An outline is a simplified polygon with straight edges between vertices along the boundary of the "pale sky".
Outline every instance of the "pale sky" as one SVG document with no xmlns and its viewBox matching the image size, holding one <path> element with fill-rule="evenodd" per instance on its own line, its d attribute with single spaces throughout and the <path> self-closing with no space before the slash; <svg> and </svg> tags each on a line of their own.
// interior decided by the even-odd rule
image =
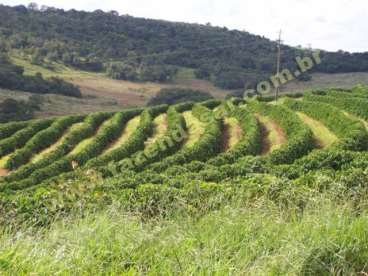
<svg viewBox="0 0 368 276">
<path fill-rule="evenodd" d="M 186 0 L 179 1 L 175 0 L 123 0 L 119 1 L 107 0 L 37 0 L 38 4 L 60 8 L 92 11 L 98 9 L 107 10 L 115 10 L 122 14 L 128 14 L 132 16 L 192 23 L 210 23 L 215 26 L 225 26 L 231 29 L 245 30 L 254 34 L 262 35 L 273 40 L 277 38 L 279 28 L 283 30 L 283 39 L 285 43 L 294 46 L 299 45 L 306 46 L 310 45 L 314 48 L 319 48 L 334 51 L 341 49 L 352 52 L 363 52 L 368 51 L 368 0 L 281 0 L 277 1 L 265 0 Z M 0 0 L 1 4 L 14 6 L 21 4 L 25 5 L 33 1 Z"/>
</svg>

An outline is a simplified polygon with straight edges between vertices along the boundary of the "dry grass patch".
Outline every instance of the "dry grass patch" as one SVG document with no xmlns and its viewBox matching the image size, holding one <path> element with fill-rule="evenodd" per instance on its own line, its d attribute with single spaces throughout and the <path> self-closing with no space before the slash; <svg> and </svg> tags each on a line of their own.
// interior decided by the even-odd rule
<svg viewBox="0 0 368 276">
<path fill-rule="evenodd" d="M 68 155 L 69 156 L 78 154 L 84 150 L 86 146 L 87 146 L 92 142 L 99 131 L 102 128 L 109 126 L 112 122 L 113 118 L 111 118 L 101 124 L 98 128 L 94 135 L 86 139 L 85 139 L 78 144 Z"/>
<path fill-rule="evenodd" d="M 106 149 L 104 153 L 107 153 L 118 148 L 126 142 L 138 127 L 140 122 L 140 115 L 139 115 L 128 121 L 128 122 L 124 128 L 119 138 Z"/>
<path fill-rule="evenodd" d="M 330 146 L 332 144 L 338 140 L 337 136 L 332 132 L 325 126 L 320 122 L 310 117 L 303 113 L 299 112 L 297 112 L 297 114 L 303 122 L 309 126 L 312 131 L 314 135 L 316 145 L 318 148 L 322 148 Z"/>
<path fill-rule="evenodd" d="M 190 147 L 194 145 L 200 138 L 204 132 L 205 130 L 205 124 L 203 123 L 194 116 L 191 111 L 187 111 L 183 113 L 183 115 L 185 120 L 188 128 L 188 136 L 185 142 L 184 143 L 184 147 Z"/>
<path fill-rule="evenodd" d="M 39 161 L 48 154 L 52 152 L 57 149 L 60 145 L 64 143 L 65 139 L 70 133 L 74 131 L 80 127 L 84 124 L 83 122 L 72 125 L 69 129 L 68 128 L 65 132 L 59 139 L 58 141 L 49 147 L 45 149 L 37 154 L 36 154 L 31 158 L 30 163 L 35 163 Z"/>
<path fill-rule="evenodd" d="M 166 134 L 168 126 L 167 121 L 167 115 L 165 114 L 161 114 L 155 118 L 153 122 L 154 126 L 154 132 L 152 136 L 145 142 L 145 145 L 146 147 L 151 145 L 161 138 Z"/>
</svg>

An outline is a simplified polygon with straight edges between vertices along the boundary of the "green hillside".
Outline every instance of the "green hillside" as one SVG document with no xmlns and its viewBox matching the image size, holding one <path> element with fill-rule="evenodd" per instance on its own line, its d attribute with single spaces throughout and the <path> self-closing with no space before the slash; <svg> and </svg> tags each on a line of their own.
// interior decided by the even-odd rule
<svg viewBox="0 0 368 276">
<path fill-rule="evenodd" d="M 0 124 L 0 220 L 4 234 L 0 239 L 0 271 L 10 274 L 47 273 L 76 274 L 80 273 L 97 274 L 101 272 L 136 274 L 156 273 L 179 274 L 258 274 L 326 275 L 331 274 L 354 275 L 367 273 L 367 213 L 368 87 L 357 86 L 350 90 L 336 90 L 332 89 L 308 91 L 300 98 L 283 98 L 277 102 L 266 102 L 251 98 L 157 106 L 143 109 L 127 109 L 116 112 L 104 112 L 4 124 Z"/>
<path fill-rule="evenodd" d="M 276 43 L 266 38 L 241 31 L 207 25 L 192 24 L 137 18 L 127 15 L 119 15 L 116 11 L 106 12 L 99 10 L 88 12 L 72 10 L 66 11 L 50 7 L 39 9 L 34 4 L 27 8 L 23 6 L 11 7 L 0 5 L 0 50 L 4 52 L 16 51 L 33 64 L 57 71 L 59 66 L 54 64 L 62 64 L 85 71 L 91 71 L 107 74 L 110 78 L 140 82 L 171 82 L 179 76 L 209 80 L 217 86 L 226 89 L 237 89 L 254 86 L 259 81 L 270 77 L 275 71 L 275 63 Z M 328 73 L 368 72 L 368 53 L 328 52 L 321 51 L 322 63 L 314 68 L 313 72 Z M 282 45 L 282 68 L 288 68 L 291 72 L 296 68 L 295 57 L 309 54 L 310 50 Z M 178 72 L 185 67 L 186 74 Z"/>
</svg>

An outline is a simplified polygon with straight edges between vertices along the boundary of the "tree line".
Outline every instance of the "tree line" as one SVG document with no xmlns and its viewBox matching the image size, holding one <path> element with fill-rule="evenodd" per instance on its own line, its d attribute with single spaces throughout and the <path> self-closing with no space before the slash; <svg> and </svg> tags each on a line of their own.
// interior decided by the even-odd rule
<svg viewBox="0 0 368 276">
<path fill-rule="evenodd" d="M 91 12 L 71 10 L 67 11 L 45 6 L 39 7 L 33 3 L 27 7 L 23 6 L 9 7 L 0 5 L 0 50 L 18 49 L 32 56 L 33 62 L 42 64 L 45 60 L 58 61 L 80 69 L 107 73 L 111 78 L 138 81 L 170 81 L 175 75 L 177 70 L 182 67 L 194 69 L 197 78 L 208 79 L 218 86 L 227 89 L 234 89 L 254 86 L 259 81 L 268 77 L 275 72 L 275 63 L 276 43 L 264 37 L 251 34 L 245 31 L 231 30 L 224 27 L 213 27 L 209 24 L 205 25 L 136 18 L 128 15 L 120 15 L 115 11 L 105 12 L 98 10 Z M 316 72 L 335 73 L 368 71 L 368 53 L 329 52 L 321 51 L 322 63 L 313 69 Z M 282 68 L 295 69 L 295 56 L 304 56 L 309 51 L 306 49 L 282 45 L 283 55 Z"/>
<path fill-rule="evenodd" d="M 24 69 L 23 67 L 12 64 L 6 54 L 0 52 L 0 87 L 12 90 L 17 90 L 30 92 L 40 94 L 49 94 L 49 93 L 75 97 L 81 98 L 82 96 L 79 88 L 59 78 L 53 77 L 49 79 L 44 79 L 41 73 L 38 73 L 34 76 L 28 76 L 24 75 Z"/>
</svg>

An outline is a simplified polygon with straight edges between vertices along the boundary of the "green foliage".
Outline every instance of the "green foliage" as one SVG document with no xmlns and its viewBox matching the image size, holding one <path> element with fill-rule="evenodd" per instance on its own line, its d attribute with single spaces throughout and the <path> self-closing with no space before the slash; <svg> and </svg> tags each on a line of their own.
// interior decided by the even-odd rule
<svg viewBox="0 0 368 276">
<path fill-rule="evenodd" d="M 0 157 L 2 157 L 10 153 L 11 153 L 17 149 L 22 147 L 26 144 L 28 140 L 38 133 L 40 131 L 48 127 L 52 124 L 54 120 L 52 119 L 41 119 L 43 120 L 38 120 L 28 124 L 27 127 L 17 132 L 12 136 L 0 141 Z"/>
<path fill-rule="evenodd" d="M 79 88 L 59 78 L 53 77 L 47 80 L 43 78 L 39 72 L 36 76 L 27 76 L 23 75 L 24 70 L 22 67 L 11 64 L 7 57 L 0 53 L 0 87 L 13 90 L 18 90 L 30 92 L 38 94 L 57 94 L 74 97 L 80 98 L 82 96 Z"/>
<path fill-rule="evenodd" d="M 167 114 L 168 128 L 167 132 L 163 137 L 159 139 L 153 144 L 148 147 L 142 151 L 136 153 L 128 159 L 123 160 L 118 163 L 114 169 L 114 171 L 119 172 L 126 168 L 131 169 L 135 171 L 141 171 L 148 165 L 152 163 L 163 159 L 179 150 L 184 141 L 184 137 L 187 126 L 183 115 L 179 113 L 191 108 L 193 104 L 182 104 L 180 105 L 172 106 L 168 109 Z"/>
<path fill-rule="evenodd" d="M 330 104 L 351 114 L 363 119 L 368 120 L 368 98 L 353 97 L 351 93 L 337 92 L 332 91 L 326 93 L 326 96 L 320 96 L 306 93 L 305 99 L 309 101 L 323 102 L 324 103 Z"/>
<path fill-rule="evenodd" d="M 177 72 L 176 67 L 168 65 L 160 64 L 162 65 L 155 65 L 139 64 L 119 62 L 112 62 L 108 64 L 106 69 L 107 75 L 114 79 L 122 80 L 139 81 L 152 81 L 165 82 L 169 81 L 173 79 Z"/>
<path fill-rule="evenodd" d="M 5 165 L 5 168 L 12 170 L 16 169 L 25 164 L 30 160 L 33 155 L 50 146 L 57 141 L 67 128 L 73 124 L 82 120 L 84 118 L 81 116 L 68 116 L 55 120 L 53 124 L 48 128 L 44 130 L 39 132 L 33 137 L 28 141 L 24 147 L 14 152 L 7 161 Z"/>
<path fill-rule="evenodd" d="M 235 147 L 230 151 L 219 155 L 209 160 L 207 163 L 211 165 L 218 166 L 225 164 L 232 163 L 236 162 L 240 157 L 248 155 L 257 155 L 261 150 L 261 131 L 260 126 L 255 116 L 248 109 L 242 108 L 237 108 L 231 112 L 230 115 L 236 118 L 240 123 L 241 128 L 243 133 L 243 137 Z"/>
<path fill-rule="evenodd" d="M 0 103 L 0 123 L 5 123 L 13 121 L 22 121 L 32 119 L 34 115 L 34 111 L 36 111 L 40 110 L 40 102 L 35 100 L 32 96 L 28 101 L 17 101 L 13 99 L 7 99 Z"/>
<path fill-rule="evenodd" d="M 195 160 L 204 161 L 212 157 L 221 151 L 221 142 L 223 123 L 222 119 L 219 120 L 215 118 L 213 113 L 209 109 L 204 106 L 199 104 L 195 104 L 192 109 L 193 115 L 197 117 L 200 120 L 206 123 L 205 132 L 202 136 L 200 140 L 193 145 L 193 147 L 188 147 L 181 150 L 173 156 L 168 157 L 160 162 L 151 165 L 148 168 L 159 171 L 162 171 L 174 165 L 187 163 L 187 162 Z"/>
<path fill-rule="evenodd" d="M 100 72 L 105 71 L 113 78 L 141 81 L 167 81 L 173 79 L 178 67 L 192 68 L 198 78 L 211 80 L 217 85 L 226 89 L 253 88 L 261 80 L 268 79 L 275 71 L 274 53 L 277 44 L 265 38 L 240 31 L 206 25 L 176 23 L 125 16 L 118 16 L 114 13 L 100 11 L 86 12 L 72 10 L 68 11 L 52 8 L 41 10 L 0 6 L 0 21 L 2 48 L 20 50 L 31 58 L 33 62 L 49 66 L 46 61 L 56 61 L 85 70 Z M 352 72 L 363 72 L 368 70 L 368 61 L 365 53 L 321 52 L 322 63 L 312 69 L 317 72 L 331 73 Z M 296 70 L 295 57 L 308 55 L 309 51 L 282 45 L 283 67 L 293 72 Z"/>
<path fill-rule="evenodd" d="M 336 146 L 344 149 L 357 150 L 366 150 L 368 146 L 368 133 L 362 122 L 347 116 L 339 109 L 329 104 L 317 102 L 301 101 L 295 101 L 288 99 L 284 103 L 290 108 L 305 113 L 314 119 L 322 122 L 328 128 L 337 135 L 340 140 Z"/>
<path fill-rule="evenodd" d="M 29 122 L 9 122 L 11 123 L 1 124 L 0 127 L 0 140 L 2 140 L 11 136 L 17 132 L 18 131 L 24 128 L 28 125 Z"/>
<path fill-rule="evenodd" d="M 144 146 L 144 143 L 153 132 L 153 119 L 159 114 L 165 112 L 168 106 L 159 106 L 148 109 L 142 112 L 139 125 L 135 131 L 127 141 L 119 147 L 90 161 L 86 166 L 94 167 L 99 166 L 103 166 L 111 162 L 116 162 L 128 157 L 138 151 L 143 150 Z"/>
<path fill-rule="evenodd" d="M 162 89 L 158 94 L 151 98 L 147 104 L 149 106 L 159 105 L 163 104 L 167 104 L 171 105 L 180 103 L 189 102 L 202 102 L 213 98 L 209 93 L 201 91 L 185 89 Z"/>
<path fill-rule="evenodd" d="M 295 113 L 284 106 L 266 104 L 261 102 L 252 101 L 249 105 L 252 111 L 259 112 L 265 116 L 268 116 L 277 122 L 283 130 L 287 138 L 287 143 L 271 153 L 269 157 L 273 164 L 291 163 L 311 151 L 314 147 L 314 139 L 313 134 L 310 128 L 300 120 L 300 119 Z"/>
<path fill-rule="evenodd" d="M 93 135 L 101 123 L 111 116 L 110 113 L 94 113 L 87 116 L 82 125 L 78 127 L 73 130 L 65 137 L 60 145 L 56 149 L 45 156 L 42 159 L 35 163 L 30 163 L 20 168 L 5 178 L 5 181 L 9 183 L 12 182 L 20 181 L 29 177 L 34 179 L 33 175 L 38 175 L 37 171 L 44 169 L 44 171 L 48 172 L 52 172 L 53 166 L 52 164 L 57 162 L 58 160 L 63 159 L 70 160 L 66 156 L 72 151 L 75 146 L 83 140 Z M 42 181 L 47 178 L 39 177 L 35 180 L 27 182 L 37 183 L 38 180 Z M 59 173 L 56 171 L 53 172 L 57 175 Z"/>
</svg>

